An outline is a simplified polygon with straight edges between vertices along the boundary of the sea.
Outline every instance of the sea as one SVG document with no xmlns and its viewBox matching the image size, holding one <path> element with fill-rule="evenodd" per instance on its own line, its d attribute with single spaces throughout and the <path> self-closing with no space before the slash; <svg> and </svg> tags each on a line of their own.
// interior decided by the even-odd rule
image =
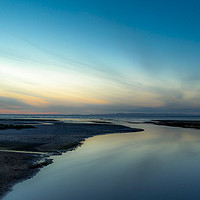
<svg viewBox="0 0 200 200">
<path fill-rule="evenodd" d="M 140 121 L 159 120 L 200 120 L 200 113 L 199 115 L 195 114 L 181 114 L 161 113 L 117 113 L 113 114 L 95 114 L 85 115 L 75 114 L 71 115 L 57 114 L 0 114 L 0 119 L 48 119 L 67 120 L 72 120 L 72 121 L 76 119 L 83 120 L 83 121 L 87 119 L 92 120 L 90 119 L 110 120 L 127 120 Z"/>
</svg>

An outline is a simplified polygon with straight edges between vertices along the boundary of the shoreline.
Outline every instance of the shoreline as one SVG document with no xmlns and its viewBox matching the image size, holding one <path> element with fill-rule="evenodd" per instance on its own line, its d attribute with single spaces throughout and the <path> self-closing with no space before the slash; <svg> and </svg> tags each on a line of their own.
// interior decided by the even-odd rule
<svg viewBox="0 0 200 200">
<path fill-rule="evenodd" d="M 6 152 L 2 152 L 0 153 L 0 157 L 1 165 L 0 163 L 1 168 L 0 173 L 1 177 L 0 192 L 0 199 L 3 199 L 12 189 L 16 184 L 23 181 L 31 178 L 36 175 L 39 171 L 41 169 L 37 168 L 33 169 L 28 168 L 34 163 L 39 161 L 42 159 L 39 155 L 35 156 L 34 154 L 26 154 L 16 153 Z"/>
<path fill-rule="evenodd" d="M 10 129 L 0 130 L 0 175 L 1 179 L 0 188 L 0 199 L 3 199 L 12 189 L 16 184 L 23 181 L 31 178 L 39 172 L 41 168 L 53 162 L 53 160 L 48 158 L 52 155 L 60 155 L 65 152 L 76 149 L 77 147 L 82 145 L 83 141 L 88 138 L 97 135 L 117 133 L 122 133 L 143 131 L 143 129 L 134 128 L 105 122 L 100 122 L 96 121 L 91 123 L 64 123 L 58 120 L 25 119 L 19 120 L 21 119 L 1 119 L 0 124 L 11 124 L 15 126 L 19 125 L 27 125 L 31 124 L 35 128 L 21 129 Z"/>
</svg>

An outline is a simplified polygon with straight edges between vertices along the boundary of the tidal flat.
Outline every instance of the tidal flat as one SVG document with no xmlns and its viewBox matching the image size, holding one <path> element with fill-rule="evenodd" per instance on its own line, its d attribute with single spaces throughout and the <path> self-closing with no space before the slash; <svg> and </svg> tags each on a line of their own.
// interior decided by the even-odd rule
<svg viewBox="0 0 200 200">
<path fill-rule="evenodd" d="M 143 131 L 143 129 L 131 128 L 126 126 L 103 122 L 98 123 L 98 121 L 87 123 L 64 123 L 58 120 L 26 119 L 1 119 L 0 123 L 3 127 L 0 131 L 0 176 L 1 180 L 0 187 L 0 199 L 8 192 L 10 191 L 15 184 L 23 180 L 28 179 L 35 175 L 39 170 L 42 167 L 52 163 L 52 159 L 47 158 L 51 155 L 59 155 L 68 150 L 72 150 L 81 145 L 84 140 L 95 135 L 99 135 L 111 133 L 122 133 Z"/>
<path fill-rule="evenodd" d="M 163 126 L 143 123 L 137 125 L 128 123 L 132 127 L 137 126 L 145 130 L 141 132 L 132 132 L 120 134 L 107 134 L 94 136 L 86 139 L 81 146 L 74 151 L 69 151 L 59 156 L 51 156 L 54 162 L 41 170 L 32 178 L 16 185 L 10 193 L 5 196 L 4 200 L 45 200 L 43 199 L 53 200 L 57 199 L 62 200 L 95 200 L 133 200 L 177 200 L 200 199 L 200 193 L 199 189 L 200 181 L 200 173 L 199 169 L 200 161 L 200 135 L 198 129 Z M 124 124 L 122 119 L 118 123 Z M 128 124 L 125 121 L 124 125 Z"/>
</svg>

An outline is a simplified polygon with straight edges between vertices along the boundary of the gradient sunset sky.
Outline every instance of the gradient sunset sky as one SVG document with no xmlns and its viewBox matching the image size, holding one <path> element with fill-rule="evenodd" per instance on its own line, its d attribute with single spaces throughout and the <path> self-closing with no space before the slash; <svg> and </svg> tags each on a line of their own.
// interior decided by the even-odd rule
<svg viewBox="0 0 200 200">
<path fill-rule="evenodd" d="M 99 1 L 91 0 L 0 0 L 0 7 L 0 113 L 56 113 L 69 114 L 78 113 L 82 114 L 97 113 L 136 112 L 167 112 L 200 113 L 200 0 L 194 0 L 187 1 L 181 0 L 126 0 L 122 1 L 106 0 Z"/>
</svg>

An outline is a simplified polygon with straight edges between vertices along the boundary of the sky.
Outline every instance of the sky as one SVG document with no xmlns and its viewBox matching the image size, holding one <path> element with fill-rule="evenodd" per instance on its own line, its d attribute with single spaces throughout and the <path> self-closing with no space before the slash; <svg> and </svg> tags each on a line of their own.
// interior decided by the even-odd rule
<svg viewBox="0 0 200 200">
<path fill-rule="evenodd" d="M 167 0 L 130 0 L 117 1 L 111 0 L 107 1 L 81 0 L 4 0 L 0 2 L 0 113 L 38 113 L 83 114 L 131 112 L 200 113 L 200 0 Z"/>
</svg>

